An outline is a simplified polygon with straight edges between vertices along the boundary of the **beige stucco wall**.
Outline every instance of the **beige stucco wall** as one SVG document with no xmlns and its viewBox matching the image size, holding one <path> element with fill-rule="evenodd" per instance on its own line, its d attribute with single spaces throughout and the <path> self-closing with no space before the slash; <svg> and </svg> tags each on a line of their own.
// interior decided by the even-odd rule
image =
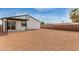
<svg viewBox="0 0 79 59">
<path fill-rule="evenodd" d="M 19 31 L 25 31 L 26 29 L 26 27 L 21 26 L 21 21 L 16 21 L 16 30 Z"/>
<path fill-rule="evenodd" d="M 40 22 L 36 20 L 35 20 L 31 17 L 29 17 L 29 20 L 27 22 L 27 30 L 32 29 L 40 29 Z M 26 27 L 22 27 L 21 25 L 21 21 L 16 21 L 16 31 L 25 31 L 26 29 Z"/>
<path fill-rule="evenodd" d="M 27 29 L 40 29 L 40 22 L 31 17 L 29 17 L 29 21 L 27 21 Z"/>
<path fill-rule="evenodd" d="M 27 22 L 27 29 L 40 29 L 40 22 L 33 18 L 34 17 L 28 16 L 19 16 L 21 17 L 17 17 L 15 18 L 25 19 L 29 19 Z M 20 27 L 20 29 L 21 29 L 21 28 Z"/>
</svg>

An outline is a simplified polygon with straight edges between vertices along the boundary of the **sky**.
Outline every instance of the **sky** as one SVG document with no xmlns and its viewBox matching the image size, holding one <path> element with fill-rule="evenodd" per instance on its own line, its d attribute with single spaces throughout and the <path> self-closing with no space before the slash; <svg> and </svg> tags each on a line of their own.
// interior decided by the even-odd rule
<svg viewBox="0 0 79 59">
<path fill-rule="evenodd" d="M 69 15 L 70 9 L 68 8 L 0 8 L 0 18 L 10 16 L 15 16 L 28 14 L 32 16 L 37 19 L 46 23 L 58 23 L 63 21 L 66 22 L 70 22 Z"/>
</svg>

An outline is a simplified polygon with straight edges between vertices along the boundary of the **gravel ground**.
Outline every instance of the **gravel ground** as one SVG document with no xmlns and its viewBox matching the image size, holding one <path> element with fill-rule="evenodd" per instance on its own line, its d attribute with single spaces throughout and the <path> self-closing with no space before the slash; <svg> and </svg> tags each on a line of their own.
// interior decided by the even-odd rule
<svg viewBox="0 0 79 59">
<path fill-rule="evenodd" d="M 23 32 L 14 32 L 4 33 L 0 33 L 0 50 L 7 51 L 75 51 L 79 50 L 79 32 L 72 31 L 68 31 L 56 30 L 42 29 L 38 30 L 35 30 Z"/>
</svg>

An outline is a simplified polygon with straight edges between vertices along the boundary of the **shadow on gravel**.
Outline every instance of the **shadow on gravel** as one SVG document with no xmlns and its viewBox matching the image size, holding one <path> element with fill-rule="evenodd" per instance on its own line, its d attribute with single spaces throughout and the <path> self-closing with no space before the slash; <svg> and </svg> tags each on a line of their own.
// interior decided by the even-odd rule
<svg viewBox="0 0 79 59">
<path fill-rule="evenodd" d="M 8 32 L 0 32 L 0 36 L 3 36 L 8 35 Z"/>
</svg>

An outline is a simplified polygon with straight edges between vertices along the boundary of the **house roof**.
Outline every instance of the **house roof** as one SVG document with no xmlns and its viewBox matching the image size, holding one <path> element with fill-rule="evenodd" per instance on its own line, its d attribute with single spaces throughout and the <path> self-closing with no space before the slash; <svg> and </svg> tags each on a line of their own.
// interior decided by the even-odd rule
<svg viewBox="0 0 79 59">
<path fill-rule="evenodd" d="M 8 17 L 5 19 L 10 20 L 14 20 L 23 21 L 27 21 L 27 19 L 23 19 L 12 17 Z"/>
<path fill-rule="evenodd" d="M 1 20 L 2 18 L 2 20 L 6 18 L 9 19 L 10 18 L 11 19 L 22 20 L 27 20 L 30 18 L 29 17 L 31 17 L 35 20 L 41 22 L 39 20 L 31 16 L 32 15 L 24 14 L 26 15 L 22 15 L 14 16 L 6 17 L 0 18 Z M 14 17 L 21 17 L 22 16 L 27 16 L 28 17 L 28 19 L 22 19 L 18 18 L 20 19 Z"/>
</svg>

